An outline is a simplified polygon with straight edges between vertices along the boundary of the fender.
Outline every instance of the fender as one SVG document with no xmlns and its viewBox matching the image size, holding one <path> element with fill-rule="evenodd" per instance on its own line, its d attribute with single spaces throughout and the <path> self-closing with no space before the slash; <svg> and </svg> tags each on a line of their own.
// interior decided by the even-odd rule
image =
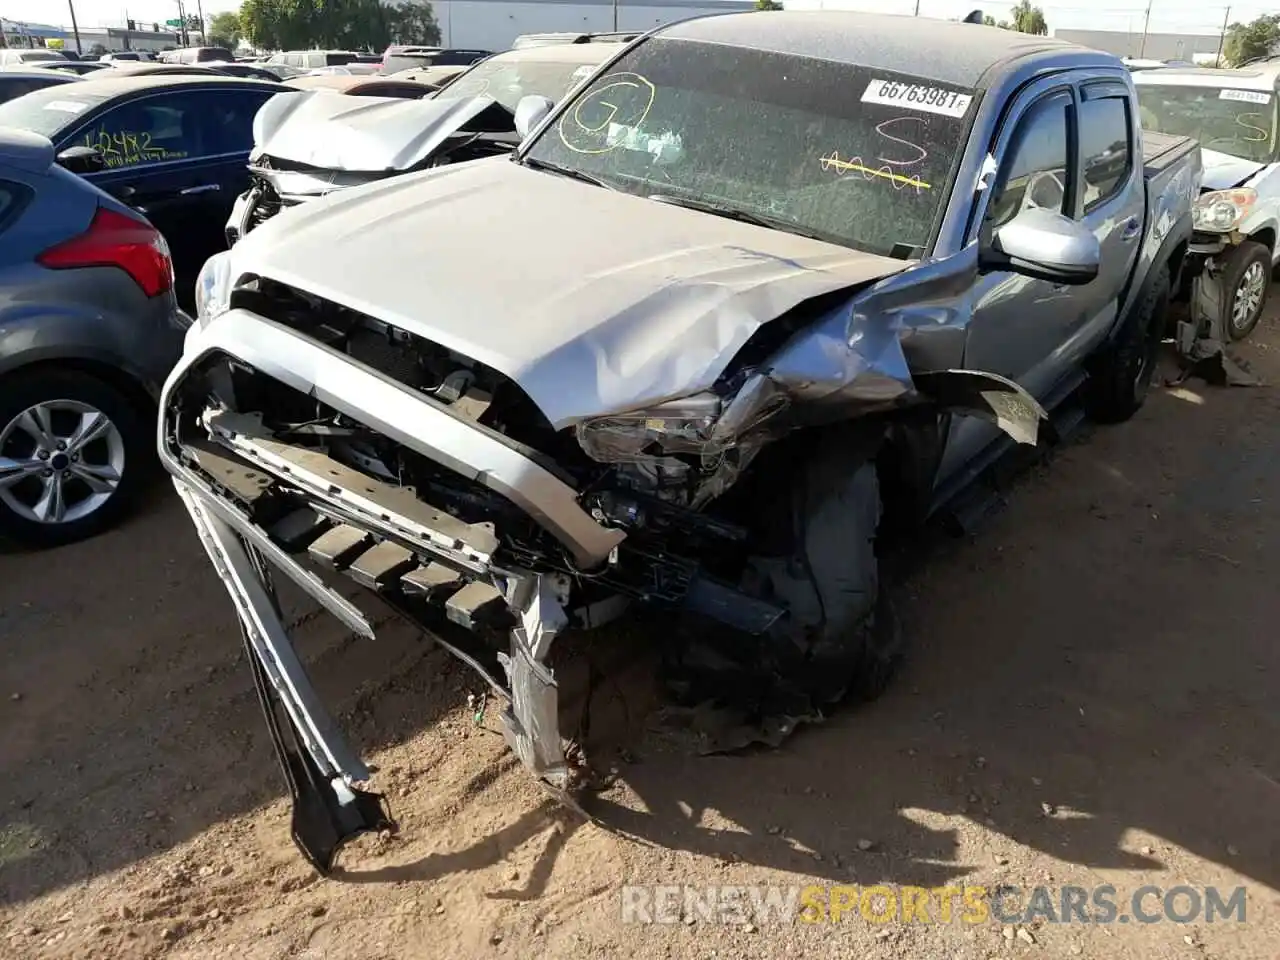
<svg viewBox="0 0 1280 960">
<path fill-rule="evenodd" d="M 1189 244 L 1192 234 L 1192 213 L 1188 211 L 1183 214 L 1165 237 L 1148 267 L 1141 283 L 1137 287 L 1132 289 L 1107 338 L 1108 343 L 1113 342 L 1124 328 L 1133 310 L 1143 303 L 1154 279 L 1158 266 L 1166 263 L 1170 265 L 1170 284 L 1173 291 L 1177 291 L 1182 262 L 1174 263 L 1174 256 L 1179 245 Z"/>
<path fill-rule="evenodd" d="M 157 375 L 162 371 L 149 355 L 131 355 L 123 350 L 112 324 L 99 315 L 41 311 L 17 316 L 0 316 L 0 379 L 26 367 L 43 362 L 79 361 L 103 365 L 120 371 L 146 391 L 153 399 L 157 399 L 162 382 Z M 176 357 L 180 349 L 181 333 L 175 327 L 169 344 L 153 343 L 152 348 L 166 350 Z"/>
</svg>

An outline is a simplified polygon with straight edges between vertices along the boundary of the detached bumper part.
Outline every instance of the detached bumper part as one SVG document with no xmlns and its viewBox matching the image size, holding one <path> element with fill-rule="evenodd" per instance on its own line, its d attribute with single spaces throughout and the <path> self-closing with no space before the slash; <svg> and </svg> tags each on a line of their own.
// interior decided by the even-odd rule
<svg viewBox="0 0 1280 960">
<path fill-rule="evenodd" d="M 177 479 L 174 483 L 192 518 L 202 542 L 235 605 L 269 731 L 294 801 L 293 839 L 305 857 L 323 874 L 331 871 L 334 857 L 345 841 L 364 832 L 396 828 L 381 795 L 356 787 L 371 776 L 318 698 L 281 622 L 265 558 L 211 509 L 210 492 L 197 492 Z M 569 621 L 546 578 L 535 574 L 505 580 L 505 593 L 486 581 L 474 580 L 459 589 L 463 577 L 437 561 L 405 571 L 405 561 L 414 555 L 387 540 L 374 544 L 372 536 L 346 524 L 331 527 L 307 548 L 312 555 L 338 559 L 352 578 L 377 588 L 387 586 L 384 560 L 401 573 L 403 596 L 415 596 L 413 585 L 424 583 L 457 590 L 445 605 L 450 620 L 478 618 L 480 609 L 495 598 L 518 624 L 510 632 L 510 651 L 497 654 L 508 681 L 502 686 L 468 655 L 441 638 L 438 643 L 477 670 L 496 694 L 509 701 L 501 716 L 508 745 L 531 772 L 559 791 L 570 788 L 573 772 L 566 761 L 559 730 L 557 681 L 545 662 L 556 637 Z M 285 528 L 299 526 L 291 514 Z"/>
<path fill-rule="evenodd" d="M 319 700 L 285 632 L 262 557 L 244 543 L 231 527 L 207 510 L 190 490 L 175 480 L 175 487 L 187 508 L 204 547 L 231 596 L 237 612 L 261 706 L 294 803 L 291 833 L 296 845 L 315 869 L 327 874 L 339 849 L 347 840 L 362 833 L 396 827 L 380 795 L 357 788 L 354 783 L 369 779 L 369 770 L 350 747 Z"/>
</svg>

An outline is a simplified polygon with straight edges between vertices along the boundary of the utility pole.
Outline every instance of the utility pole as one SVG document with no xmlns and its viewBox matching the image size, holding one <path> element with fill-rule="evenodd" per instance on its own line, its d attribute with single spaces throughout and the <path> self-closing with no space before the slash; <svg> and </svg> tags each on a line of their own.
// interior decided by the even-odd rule
<svg viewBox="0 0 1280 960">
<path fill-rule="evenodd" d="M 612 5 L 613 31 L 615 33 L 619 31 L 619 0 L 613 0 Z"/>
<path fill-rule="evenodd" d="M 1225 11 L 1222 29 L 1217 54 L 1215 61 L 1215 67 L 1220 67 L 1222 59 L 1226 33 L 1228 29 L 1228 24 L 1231 8 L 1229 5 Z"/>
<path fill-rule="evenodd" d="M 1144 58 L 1145 52 L 1145 45 L 1147 40 L 1150 16 L 1153 0 L 1148 0 L 1144 18 L 1144 26 L 1138 60 Z"/>
<path fill-rule="evenodd" d="M 74 8 L 74 0 L 68 0 L 69 10 L 73 29 L 73 33 L 76 45 L 76 50 L 78 55 L 82 54 L 81 42 Z"/>
<path fill-rule="evenodd" d="M 208 46 L 205 22 L 202 9 L 202 0 L 197 0 L 197 14 L 200 24 L 201 46 Z"/>
<path fill-rule="evenodd" d="M 916 0 L 915 5 L 914 16 L 918 17 L 920 10 L 920 0 Z"/>
</svg>

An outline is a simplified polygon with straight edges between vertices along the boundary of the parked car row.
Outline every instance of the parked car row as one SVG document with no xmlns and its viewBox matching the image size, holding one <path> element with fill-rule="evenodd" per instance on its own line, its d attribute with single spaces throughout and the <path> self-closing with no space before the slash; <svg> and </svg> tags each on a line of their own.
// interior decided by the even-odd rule
<svg viewBox="0 0 1280 960">
<path fill-rule="evenodd" d="M 528 95 L 557 101 L 621 48 L 608 44 L 566 44 L 509 51 L 477 62 L 440 88 L 413 78 L 418 71 L 406 71 L 388 78 L 302 77 L 287 82 L 307 92 L 303 96 L 279 98 L 264 107 L 255 126 L 255 141 L 250 161 L 252 184 L 237 202 L 225 227 L 229 246 L 287 207 L 359 185 L 427 168 L 509 153 L 518 144 L 516 113 L 519 102 Z M 336 89 L 355 96 L 380 98 L 380 103 L 352 102 L 329 95 Z"/>
</svg>

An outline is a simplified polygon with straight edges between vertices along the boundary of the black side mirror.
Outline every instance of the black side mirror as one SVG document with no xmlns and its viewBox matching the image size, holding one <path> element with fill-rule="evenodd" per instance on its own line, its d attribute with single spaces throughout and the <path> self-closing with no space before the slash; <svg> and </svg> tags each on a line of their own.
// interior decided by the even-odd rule
<svg viewBox="0 0 1280 960">
<path fill-rule="evenodd" d="M 102 152 L 95 147 L 85 146 L 73 146 L 62 151 L 56 156 L 57 163 L 69 171 L 76 174 L 81 175 L 96 173 L 106 168 L 106 159 Z"/>
</svg>

